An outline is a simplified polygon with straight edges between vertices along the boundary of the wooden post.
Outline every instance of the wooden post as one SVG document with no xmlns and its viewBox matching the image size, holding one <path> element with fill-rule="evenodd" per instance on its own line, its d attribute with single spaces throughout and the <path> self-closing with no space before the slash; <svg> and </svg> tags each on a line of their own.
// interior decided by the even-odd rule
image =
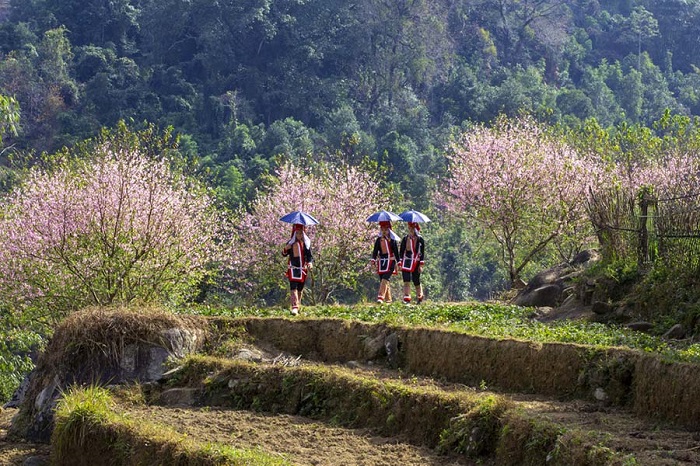
<svg viewBox="0 0 700 466">
<path fill-rule="evenodd" d="M 650 199 L 648 188 L 643 188 L 640 198 L 639 236 L 638 255 L 638 268 L 640 271 L 645 269 L 649 261 L 649 249 L 648 218 L 648 210 Z"/>
</svg>

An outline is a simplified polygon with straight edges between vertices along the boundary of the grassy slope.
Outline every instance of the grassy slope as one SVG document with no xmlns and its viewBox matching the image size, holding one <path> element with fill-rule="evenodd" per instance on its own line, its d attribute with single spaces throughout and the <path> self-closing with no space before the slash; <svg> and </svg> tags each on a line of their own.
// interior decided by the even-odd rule
<svg viewBox="0 0 700 466">
<path fill-rule="evenodd" d="M 316 306 L 303 308 L 303 317 L 313 317 L 352 319 L 364 322 L 411 326 L 421 326 L 445 329 L 482 336 L 498 338 L 511 338 L 541 342 L 552 342 L 575 343 L 609 347 L 623 347 L 659 354 L 671 360 L 689 362 L 700 362 L 700 344 L 680 341 L 673 342 L 619 326 L 613 326 L 583 321 L 562 321 L 543 323 L 530 318 L 533 309 L 497 303 L 467 302 L 463 303 L 426 303 L 419 306 L 408 306 L 397 304 L 379 306 L 372 304 L 348 306 Z M 235 317 L 256 316 L 262 317 L 279 316 L 288 316 L 288 310 L 280 308 L 228 308 L 198 307 L 186 311 L 204 315 L 218 315 Z"/>
</svg>

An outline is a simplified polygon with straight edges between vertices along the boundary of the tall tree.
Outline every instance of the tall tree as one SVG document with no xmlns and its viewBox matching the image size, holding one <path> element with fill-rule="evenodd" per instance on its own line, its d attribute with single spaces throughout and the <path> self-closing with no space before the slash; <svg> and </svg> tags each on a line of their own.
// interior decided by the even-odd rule
<svg viewBox="0 0 700 466">
<path fill-rule="evenodd" d="M 647 40 L 652 37 L 653 37 L 659 34 L 658 23 L 654 15 L 642 6 L 637 6 L 634 9 L 629 19 L 631 31 L 637 36 L 637 53 L 638 59 L 637 66 L 637 70 L 640 70 L 641 64 L 642 40 Z"/>
<path fill-rule="evenodd" d="M 112 134 L 106 132 L 99 141 L 59 155 L 47 169 L 37 165 L 1 205 L 0 230 L 6 233 L 0 237 L 0 302 L 13 304 L 16 309 L 28 309 L 44 313 L 48 318 L 59 318 L 69 311 L 89 305 L 103 305 L 133 301 L 178 303 L 192 296 L 210 271 L 209 266 L 223 255 L 222 248 L 226 243 L 218 234 L 225 225 L 207 194 L 181 172 L 168 156 L 172 151 L 167 134 L 160 142 L 152 131 L 134 134 L 122 129 Z M 148 151 L 158 152 L 150 157 Z"/>
<path fill-rule="evenodd" d="M 559 237 L 571 234 L 584 220 L 583 200 L 586 194 L 586 185 L 591 177 L 589 168 L 570 147 L 553 137 L 530 119 L 508 120 L 501 118 L 492 128 L 478 126 L 464 133 L 451 147 L 448 156 L 449 174 L 435 200 L 457 215 L 465 216 L 489 232 L 501 247 L 501 258 L 512 283 L 519 278 L 524 268 Z"/>
<path fill-rule="evenodd" d="M 3 137 L 7 134 L 15 137 L 18 133 L 20 118 L 20 110 L 19 105 L 16 99 L 12 97 L 8 97 L 0 94 L 0 150 L 3 146 Z"/>
</svg>

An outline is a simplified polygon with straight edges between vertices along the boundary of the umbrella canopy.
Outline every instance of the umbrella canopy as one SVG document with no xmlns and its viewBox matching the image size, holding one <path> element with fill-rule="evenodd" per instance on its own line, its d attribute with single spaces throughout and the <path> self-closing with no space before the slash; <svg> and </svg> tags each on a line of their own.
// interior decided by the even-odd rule
<svg viewBox="0 0 700 466">
<path fill-rule="evenodd" d="M 426 223 L 432 221 L 425 215 L 418 211 L 412 210 L 407 210 L 398 215 L 402 220 L 406 222 L 421 223 Z"/>
<path fill-rule="evenodd" d="M 292 224 L 311 225 L 315 225 L 319 223 L 319 221 L 309 214 L 301 211 L 293 211 L 283 216 L 279 220 L 283 222 Z"/>
<path fill-rule="evenodd" d="M 391 212 L 382 210 L 371 215 L 365 220 L 368 222 L 372 222 L 393 221 L 401 221 L 401 218 L 395 214 Z"/>
</svg>

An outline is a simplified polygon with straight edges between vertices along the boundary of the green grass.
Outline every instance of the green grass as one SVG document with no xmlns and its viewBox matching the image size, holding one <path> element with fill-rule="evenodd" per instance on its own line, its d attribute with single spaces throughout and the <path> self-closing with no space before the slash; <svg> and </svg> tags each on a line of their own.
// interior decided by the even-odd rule
<svg viewBox="0 0 700 466">
<path fill-rule="evenodd" d="M 389 305 L 362 304 L 351 306 L 316 306 L 303 308 L 302 317 L 351 319 L 365 322 L 395 325 L 432 327 L 495 338 L 512 338 L 540 342 L 557 342 L 582 344 L 607 347 L 623 347 L 658 354 L 669 360 L 676 361 L 700 363 L 700 344 L 696 343 L 667 341 L 655 336 L 621 327 L 576 320 L 566 320 L 543 324 L 528 317 L 533 309 L 504 304 L 475 302 L 460 303 L 425 303 L 419 306 L 406 306 L 398 303 Z M 237 317 L 290 317 L 287 308 L 233 308 L 195 307 L 185 311 L 197 314 Z"/>
</svg>

